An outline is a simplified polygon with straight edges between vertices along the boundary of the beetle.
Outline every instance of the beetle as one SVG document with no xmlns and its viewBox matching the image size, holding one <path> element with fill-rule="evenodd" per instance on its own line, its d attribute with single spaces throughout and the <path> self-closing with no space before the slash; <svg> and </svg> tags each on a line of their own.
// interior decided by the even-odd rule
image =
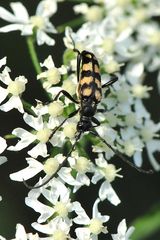
<svg viewBox="0 0 160 240">
<path fill-rule="evenodd" d="M 77 100 L 72 97 L 67 91 L 63 90 L 59 91 L 53 101 L 56 101 L 60 96 L 62 94 L 69 99 L 74 103 L 79 105 L 78 109 L 68 115 L 68 117 L 63 120 L 61 124 L 54 129 L 50 137 L 51 138 L 61 126 L 65 123 L 67 119 L 71 118 L 78 113 L 80 114 L 80 118 L 78 122 L 75 137 L 75 141 L 63 162 L 59 167 L 57 171 L 50 176 L 46 181 L 39 185 L 33 186 L 28 185 L 25 181 L 23 181 L 26 187 L 30 189 L 33 189 L 41 187 L 48 183 L 55 175 L 58 171 L 66 162 L 68 158 L 71 154 L 80 138 L 83 133 L 88 132 L 97 137 L 106 145 L 117 155 L 124 161 L 132 167 L 136 169 L 140 172 L 149 174 L 152 173 L 152 170 L 147 171 L 140 168 L 136 166 L 131 162 L 120 152 L 113 146 L 106 142 L 106 140 L 101 137 L 95 129 L 96 127 L 100 125 L 100 122 L 94 117 L 97 112 L 102 112 L 102 109 L 96 109 L 102 98 L 102 89 L 110 86 L 116 82 L 119 78 L 114 74 L 110 74 L 110 80 L 106 83 L 102 85 L 101 82 L 101 78 L 99 64 L 97 59 L 93 53 L 89 51 L 84 50 L 81 52 L 75 48 L 74 41 L 73 43 L 74 47 L 73 51 L 77 53 L 77 79 L 78 83 L 77 92 Z"/>
</svg>

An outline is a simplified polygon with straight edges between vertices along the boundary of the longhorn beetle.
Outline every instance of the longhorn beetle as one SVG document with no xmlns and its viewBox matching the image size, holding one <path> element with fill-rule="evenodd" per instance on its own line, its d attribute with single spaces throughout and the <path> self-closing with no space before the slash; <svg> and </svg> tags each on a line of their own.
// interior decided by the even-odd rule
<svg viewBox="0 0 160 240">
<path fill-rule="evenodd" d="M 97 105 L 100 103 L 102 96 L 102 89 L 110 86 L 118 80 L 118 78 L 116 75 L 112 74 L 109 81 L 101 86 L 101 77 L 99 68 L 99 64 L 95 55 L 91 52 L 84 50 L 81 52 L 76 48 L 73 40 L 71 37 L 74 47 L 73 51 L 77 53 L 77 71 L 78 91 L 77 96 L 79 100 L 75 100 L 67 91 L 61 90 L 56 96 L 53 101 L 55 101 L 59 98 L 60 94 L 62 94 L 73 102 L 79 104 L 79 108 L 73 112 L 69 114 L 67 118 L 57 127 L 53 131 L 50 137 L 51 138 L 60 127 L 65 123 L 67 119 L 71 118 L 79 112 L 80 116 L 80 119 L 77 124 L 77 130 L 75 136 L 75 141 L 63 162 L 59 167 L 57 171 L 49 177 L 46 181 L 39 185 L 35 186 L 31 186 L 27 184 L 25 180 L 23 181 L 26 187 L 30 189 L 33 189 L 41 187 L 48 183 L 65 163 L 71 154 L 80 138 L 83 133 L 88 131 L 92 134 L 97 137 L 106 145 L 117 155 L 124 161 L 132 167 L 136 169 L 140 172 L 149 174 L 152 173 L 152 170 L 147 171 L 140 168 L 136 166 L 132 163 L 120 152 L 108 143 L 98 133 L 95 129 L 100 123 L 94 116 L 96 112 L 101 111 L 97 109 Z"/>
</svg>

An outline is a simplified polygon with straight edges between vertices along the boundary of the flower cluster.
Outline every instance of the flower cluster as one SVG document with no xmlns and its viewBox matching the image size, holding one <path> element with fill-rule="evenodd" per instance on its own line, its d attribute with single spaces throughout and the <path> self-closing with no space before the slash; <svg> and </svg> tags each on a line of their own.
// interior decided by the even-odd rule
<svg viewBox="0 0 160 240">
<path fill-rule="evenodd" d="M 15 152 L 27 148 L 26 168 L 10 174 L 10 178 L 15 181 L 25 182 L 40 173 L 44 176 L 39 179 L 34 188 L 30 190 L 25 200 L 25 204 L 33 209 L 39 214 L 37 221 L 32 223 L 32 227 L 36 230 L 37 234 L 27 233 L 21 224 L 17 224 L 15 239 L 47 239 L 64 240 L 68 239 L 83 240 L 97 240 L 100 234 L 110 234 L 113 240 L 129 240 L 134 228 L 130 227 L 127 231 L 125 218 L 120 222 L 116 234 L 111 234 L 107 226 L 110 216 L 101 214 L 99 207 L 102 201 L 108 201 L 116 207 L 121 201 L 112 186 L 112 182 L 118 177 L 122 178 L 120 171 L 110 160 L 116 152 L 132 159 L 137 167 L 142 167 L 143 159 L 143 151 L 146 149 L 151 165 L 156 171 L 160 170 L 160 165 L 153 154 L 160 149 L 160 142 L 159 137 L 160 123 L 155 123 L 144 104 L 144 99 L 149 98 L 152 90 L 152 86 L 147 86 L 145 82 L 147 71 L 158 71 L 160 64 L 159 49 L 159 25 L 153 17 L 160 15 L 160 1 L 155 1 L 105 0 L 94 0 L 92 7 L 84 3 L 74 6 L 74 12 L 83 14 L 85 23 L 81 26 L 77 32 L 73 32 L 71 28 L 67 27 L 65 33 L 64 42 L 67 49 L 64 54 L 64 63 L 58 68 L 50 55 L 42 63 L 38 63 L 43 70 L 37 73 L 37 81 L 41 81 L 43 89 L 52 100 L 47 104 L 37 101 L 37 106 L 26 107 L 23 97 L 28 82 L 24 75 L 11 80 L 11 71 L 6 62 L 6 57 L 0 60 L 1 71 L 0 76 L 0 110 L 6 112 L 15 108 L 22 114 L 26 129 L 18 127 L 13 130 L 11 136 L 17 139 L 16 145 L 7 146 L 5 138 L 0 137 L 0 154 L 6 149 Z M 103 90 L 103 97 L 99 107 L 102 111 L 96 113 L 95 117 L 101 124 L 95 128 L 100 137 L 95 138 L 87 131 L 76 143 L 77 125 L 80 118 L 79 106 L 69 98 L 58 94 L 67 91 L 77 102 L 76 95 L 77 80 L 76 69 L 76 56 L 73 52 L 74 46 L 80 51 L 85 49 L 96 54 L 100 65 L 102 84 L 106 83 L 112 74 L 116 73 L 119 80 L 111 87 Z M 30 16 L 21 2 L 10 3 L 12 13 L 0 6 L 0 17 L 12 24 L 0 28 L 0 32 L 8 32 L 20 29 L 22 35 L 35 37 L 38 45 L 54 45 L 54 39 L 48 35 L 57 33 L 56 27 L 51 23 L 50 19 L 57 11 L 58 0 L 42 0 L 38 5 L 35 16 Z M 92 216 L 89 217 L 81 203 L 73 200 L 74 196 L 79 189 L 84 186 L 88 187 L 99 182 L 100 184 L 96 199 L 92 208 Z M 90 157 L 83 143 L 89 139 L 95 157 L 93 162 Z M 115 149 L 115 152 L 101 141 L 101 138 Z M 6 157 L 0 156 L 0 164 L 6 161 Z M 46 238 L 41 238 L 41 233 L 46 234 Z M 71 236 L 71 231 L 74 227 L 74 236 Z M 72 116 L 73 111 L 77 113 Z"/>
</svg>

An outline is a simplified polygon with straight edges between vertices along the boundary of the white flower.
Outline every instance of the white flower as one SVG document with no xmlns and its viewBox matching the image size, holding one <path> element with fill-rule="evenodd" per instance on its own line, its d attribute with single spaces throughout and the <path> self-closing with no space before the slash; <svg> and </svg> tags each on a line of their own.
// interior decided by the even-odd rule
<svg viewBox="0 0 160 240">
<path fill-rule="evenodd" d="M 130 227 L 127 231 L 126 220 L 124 219 L 119 223 L 118 228 L 118 233 L 116 234 L 112 234 L 112 239 L 115 240 L 128 240 L 132 239 L 130 237 L 134 230 L 134 227 Z"/>
<path fill-rule="evenodd" d="M 61 154 L 57 154 L 55 157 L 49 158 L 43 163 L 43 164 L 36 160 L 37 159 L 30 158 L 26 158 L 26 160 L 29 166 L 17 172 L 10 174 L 10 178 L 15 181 L 25 181 L 33 177 L 37 174 L 43 170 L 45 172 L 46 176 L 42 179 L 41 178 L 38 184 L 38 185 L 41 184 L 46 181 L 49 177 L 55 173 L 55 175 L 60 165 L 63 161 L 65 157 Z"/>
<path fill-rule="evenodd" d="M 37 76 L 37 79 L 43 79 L 45 80 L 43 84 L 43 86 L 45 89 L 49 89 L 52 85 L 55 85 L 59 83 L 61 79 L 61 75 L 66 74 L 67 72 L 67 70 L 65 66 L 61 66 L 60 68 L 56 68 L 54 64 L 53 60 L 51 56 L 47 56 L 49 57 L 43 62 L 45 63 L 41 63 L 41 67 L 46 67 L 47 69 L 48 70 L 41 73 Z"/>
<path fill-rule="evenodd" d="M 55 215 L 55 218 L 57 218 L 65 220 L 66 222 L 69 221 L 69 215 L 71 211 L 72 213 L 74 206 L 74 202 L 71 202 L 70 194 L 71 194 L 70 190 L 59 180 L 55 178 L 49 183 L 50 188 L 49 189 L 45 188 L 33 190 L 30 191 L 27 198 L 25 200 L 26 205 L 30 206 L 32 208 L 37 212 L 41 214 L 37 221 L 38 223 L 42 223 L 47 221 L 51 216 Z M 44 204 L 39 201 L 38 198 L 42 193 L 43 197 L 51 204 Z"/>
<path fill-rule="evenodd" d="M 42 116 L 37 117 L 33 117 L 33 116 L 26 113 L 25 113 L 23 117 L 24 121 L 33 129 L 35 129 L 35 133 L 28 132 L 28 131 L 22 128 L 17 128 L 13 130 L 12 134 L 16 135 L 17 137 L 21 139 L 15 146 L 11 146 L 7 149 L 13 151 L 19 151 L 28 146 L 33 142 L 36 141 L 39 143 L 27 153 L 34 158 L 37 158 L 37 156 L 47 157 L 48 155 L 46 143 L 50 141 L 50 137 L 52 133 L 52 128 L 50 128 L 49 124 L 45 122 L 43 122 Z"/>
<path fill-rule="evenodd" d="M 77 151 L 73 151 L 75 152 L 72 152 L 71 157 L 68 158 L 68 160 L 72 169 L 75 171 L 76 171 L 75 180 L 80 183 L 79 184 L 74 186 L 73 191 L 73 193 L 77 191 L 78 190 L 80 186 L 86 185 L 89 186 L 90 184 L 90 180 L 86 173 L 88 172 L 92 172 L 93 165 L 90 160 L 85 157 L 79 156 L 78 152 Z"/>
<path fill-rule="evenodd" d="M 41 0 L 37 7 L 36 14 L 33 16 L 29 17 L 29 15 L 26 9 L 21 2 L 12 2 L 10 5 L 13 12 L 13 14 L 8 11 L 2 7 L 0 7 L 0 16 L 2 19 L 12 23 L 8 25 L 0 28 L 0 32 L 8 32 L 18 30 L 20 30 L 22 35 L 28 36 L 33 34 L 33 30 L 36 29 L 36 36 L 38 45 L 41 45 L 45 43 L 48 45 L 54 45 L 55 41 L 50 37 L 46 34 L 49 33 L 56 33 L 56 30 L 54 26 L 49 22 L 49 18 L 57 11 L 57 4 L 55 1 L 51 0 Z"/>
<path fill-rule="evenodd" d="M 72 224 L 71 221 L 68 221 L 67 223 L 63 220 L 61 219 L 55 218 L 51 220 L 46 224 L 42 224 L 44 225 L 34 222 L 33 224 L 32 222 L 32 227 L 36 229 L 36 230 L 45 234 L 49 235 L 49 237 L 44 239 L 52 240 L 50 239 L 61 240 L 71 239 L 69 235 L 70 228 Z"/>
<path fill-rule="evenodd" d="M 116 169 L 114 165 L 107 162 L 104 158 L 102 154 L 100 154 L 99 153 L 98 158 L 95 159 L 97 167 L 95 167 L 95 173 L 93 177 L 92 178 L 92 183 L 96 184 L 99 180 L 104 179 L 104 181 L 101 185 L 99 189 L 99 197 L 101 200 L 102 201 L 106 199 L 108 199 L 112 204 L 117 205 L 120 203 L 120 200 L 114 190 L 111 185 L 111 182 L 115 180 L 116 177 L 123 177 L 117 173 L 122 169 Z"/>
<path fill-rule="evenodd" d="M 76 204 L 76 208 L 75 211 L 78 216 L 73 219 L 73 221 L 77 224 L 84 225 L 84 227 L 77 228 L 75 231 L 77 236 L 80 240 L 87 239 L 94 239 L 94 240 L 98 239 L 98 235 L 101 233 L 107 233 L 107 226 L 106 228 L 103 224 L 109 220 L 109 216 L 105 215 L 101 215 L 101 214 L 98 210 L 98 203 L 101 201 L 98 199 L 94 202 L 92 213 L 92 218 L 90 219 L 87 215 L 85 211 L 79 203 Z M 85 238 L 82 237 L 85 236 Z"/>
<path fill-rule="evenodd" d="M 0 79 L 6 86 L 6 88 L 0 87 L 0 103 L 1 103 L 8 97 L 9 97 L 8 101 L 3 104 L 0 106 L 0 110 L 7 112 L 14 108 L 18 109 L 18 111 L 22 113 L 24 112 L 23 105 L 21 101 L 20 97 L 25 90 L 25 86 L 28 81 L 27 80 L 24 76 L 20 76 L 16 78 L 13 80 L 11 79 L 9 74 L 10 70 L 8 67 L 5 67 L 5 68 L 1 74 L 0 75 Z"/>
<path fill-rule="evenodd" d="M 73 7 L 73 8 L 75 12 L 75 13 L 79 14 L 80 13 L 84 14 L 85 19 L 88 21 L 95 22 L 101 20 L 103 16 L 103 8 L 97 5 L 89 6 L 85 3 L 84 3 L 77 5 Z"/>
</svg>

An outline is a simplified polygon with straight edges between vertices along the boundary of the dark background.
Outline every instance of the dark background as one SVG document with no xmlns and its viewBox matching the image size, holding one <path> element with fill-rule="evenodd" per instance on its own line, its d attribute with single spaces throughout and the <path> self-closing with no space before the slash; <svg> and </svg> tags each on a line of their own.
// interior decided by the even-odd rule
<svg viewBox="0 0 160 240">
<path fill-rule="evenodd" d="M 103 214 L 106 214 L 112 216 L 107 226 L 110 232 L 116 233 L 119 222 L 125 217 L 129 226 L 133 220 L 149 212 L 152 208 L 154 206 L 159 203 L 160 197 L 160 174 L 156 173 L 152 175 L 146 175 L 138 172 L 124 163 L 116 157 L 114 161 L 117 167 L 122 167 L 124 178 L 122 179 L 118 179 L 112 184 L 122 202 L 117 208 L 106 201 L 100 205 Z M 31 209 L 25 206 L 24 199 L 27 195 L 28 191 L 23 184 L 12 181 L 8 178 L 10 173 L 20 170 L 26 166 L 25 160 L 26 154 L 26 150 L 14 153 L 10 152 L 7 152 L 8 159 L 9 161 L 0 167 L 0 174 L 1 178 L 0 185 L 0 194 L 3 198 L 2 202 L 0 202 L 0 234 L 8 239 L 13 238 L 15 231 L 15 227 L 18 222 L 25 226 L 27 232 L 34 232 L 34 229 L 29 225 L 36 220 L 38 215 Z M 23 98 L 27 100 L 34 104 L 35 104 L 35 98 L 45 102 L 46 100 L 43 92 L 36 79 L 36 75 L 29 56 L 25 38 L 21 36 L 18 31 L 6 34 L 0 33 L 0 58 L 7 56 L 7 64 L 12 70 L 11 75 L 12 79 L 20 75 L 24 75 L 28 80 L 28 86 Z M 62 37 L 63 39 L 63 34 L 55 35 L 56 45 L 53 47 L 45 46 L 37 47 L 38 56 L 41 62 L 50 54 L 52 55 L 57 67 L 61 65 L 64 47 Z M 16 127 L 26 127 L 22 120 L 22 115 L 13 110 L 7 113 L 0 112 L 0 135 L 2 136 L 11 132 Z M 58 26 L 74 18 L 72 8 L 72 4 L 67 1 L 64 3 L 60 3 L 59 6 L 58 12 L 52 19 L 53 24 Z M 97 190 L 97 186 L 93 186 L 92 190 L 84 187 L 77 195 L 77 199 L 80 200 L 85 209 L 88 209 L 89 216 L 91 213 L 92 206 L 96 198 Z M 155 89 L 150 100 L 146 100 L 147 107 L 152 114 L 153 118 L 157 123 L 159 120 L 159 110 L 157 107 L 157 102 L 159 102 L 159 97 Z M 21 1 L 27 8 L 30 15 L 34 15 L 36 7 L 39 1 Z M 156 240 L 160 239 L 160 231 L 145 239 L 146 240 Z M 0 5 L 10 10 L 9 5 L 11 1 L 5 0 Z M 150 86 L 150 80 L 154 79 L 156 75 L 150 74 L 147 82 Z M 0 25 L 1 26 L 8 24 L 1 20 Z M 149 163 L 143 168 L 150 168 Z M 154 80 L 154 86 L 156 89 L 156 83 Z"/>
</svg>

